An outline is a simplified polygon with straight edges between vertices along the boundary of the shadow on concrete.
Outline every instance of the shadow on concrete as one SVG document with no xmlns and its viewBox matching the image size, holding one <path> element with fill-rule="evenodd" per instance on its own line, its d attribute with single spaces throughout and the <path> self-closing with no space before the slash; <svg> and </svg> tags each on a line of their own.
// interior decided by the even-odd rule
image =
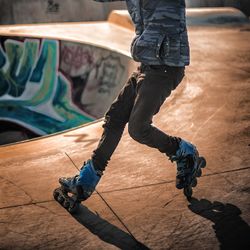
<svg viewBox="0 0 250 250">
<path fill-rule="evenodd" d="M 75 142 L 87 143 L 86 144 L 85 146 L 87 146 L 85 147 L 90 146 L 95 143 L 99 141 L 100 138 L 98 137 L 99 138 L 90 139 L 86 139 L 87 136 L 88 138 L 88 134 L 81 133 L 83 134 L 67 134 L 63 136 L 66 137 L 75 137 L 74 143 Z"/>
<path fill-rule="evenodd" d="M 225 249 L 242 249 L 240 250 L 246 249 L 250 249 L 250 228 L 248 224 L 240 217 L 241 211 L 237 206 L 228 203 L 226 204 L 220 203 L 222 202 L 214 201 L 213 203 L 208 200 L 204 199 L 198 200 L 196 198 L 192 198 L 188 207 L 192 212 L 197 214 L 213 222 L 214 222 L 213 228 L 220 244 L 220 249 L 224 250 Z"/>
<path fill-rule="evenodd" d="M 80 205 L 78 209 L 78 213 L 71 216 L 75 219 L 92 233 L 94 234 L 101 239 L 101 240 L 113 245 L 121 249 L 129 250 L 134 249 L 140 249 L 145 250 L 149 249 L 148 247 L 136 240 L 128 233 L 122 230 L 116 226 L 103 219 L 97 214 L 94 213 L 87 208 L 87 207 Z"/>
</svg>

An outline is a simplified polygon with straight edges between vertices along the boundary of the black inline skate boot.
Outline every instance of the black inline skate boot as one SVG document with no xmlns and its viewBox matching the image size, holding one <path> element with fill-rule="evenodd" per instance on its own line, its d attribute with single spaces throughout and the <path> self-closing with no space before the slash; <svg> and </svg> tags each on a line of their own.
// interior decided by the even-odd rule
<svg viewBox="0 0 250 250">
<path fill-rule="evenodd" d="M 177 165 L 176 186 L 177 189 L 183 189 L 184 187 L 184 193 L 187 197 L 191 197 L 192 195 L 192 187 L 195 187 L 197 184 L 197 178 L 195 177 L 200 177 L 202 173 L 201 168 L 202 168 L 206 166 L 206 162 L 204 157 L 199 157 L 199 153 L 194 145 L 182 139 L 181 139 L 179 143 L 179 148 L 176 152 L 176 154 L 170 157 L 170 161 L 175 161 Z"/>
<path fill-rule="evenodd" d="M 89 198 L 94 191 L 103 173 L 95 169 L 91 160 L 90 160 L 83 164 L 85 165 L 81 169 L 79 175 L 72 177 L 67 178 L 63 177 L 58 180 L 62 187 L 56 189 L 54 192 L 54 196 L 57 201 L 63 205 L 68 211 L 72 213 L 76 210 L 79 203 Z"/>
</svg>

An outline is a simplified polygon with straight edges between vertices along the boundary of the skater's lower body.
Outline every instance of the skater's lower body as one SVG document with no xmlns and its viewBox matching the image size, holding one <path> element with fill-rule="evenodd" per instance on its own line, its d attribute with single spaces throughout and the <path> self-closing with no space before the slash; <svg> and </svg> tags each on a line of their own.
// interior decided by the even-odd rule
<svg viewBox="0 0 250 250">
<path fill-rule="evenodd" d="M 193 145 L 179 138 L 170 136 L 152 125 L 153 116 L 159 112 L 161 106 L 174 89 L 177 87 L 184 77 L 185 67 L 153 66 L 141 65 L 138 69 L 138 71 L 133 73 L 115 101 L 113 103 L 105 116 L 104 126 L 103 124 L 104 131 L 97 147 L 94 151 L 91 159 L 82 169 L 79 176 L 71 178 L 61 178 L 60 183 L 69 191 L 78 195 L 82 200 L 87 198 L 91 195 L 100 179 L 101 175 L 108 163 L 120 140 L 127 122 L 128 124 L 128 131 L 131 137 L 138 142 L 157 149 L 161 152 L 166 154 L 172 161 L 176 161 L 177 165 L 176 188 L 184 188 L 185 182 L 187 175 L 191 174 L 196 165 L 199 158 L 198 152 Z"/>
</svg>

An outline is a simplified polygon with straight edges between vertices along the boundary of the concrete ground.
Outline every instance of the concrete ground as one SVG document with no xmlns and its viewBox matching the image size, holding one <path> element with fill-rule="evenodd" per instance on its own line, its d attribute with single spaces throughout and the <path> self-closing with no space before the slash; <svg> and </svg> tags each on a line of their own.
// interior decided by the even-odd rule
<svg viewBox="0 0 250 250">
<path fill-rule="evenodd" d="M 155 150 L 139 144 L 132 140 L 126 131 L 97 189 L 130 230 L 138 242 L 133 239 L 98 195 L 94 194 L 90 199 L 83 203 L 78 214 L 73 217 L 52 198 L 53 191 L 58 185 L 58 176 L 72 176 L 77 172 L 69 157 L 80 167 L 83 161 L 89 158 L 92 151 L 96 146 L 102 132 L 101 122 L 46 138 L 0 148 L 0 249 L 148 249 L 250 249 L 250 176 L 249 137 L 250 133 L 249 120 L 250 72 L 250 26 L 234 27 L 200 27 L 190 28 L 189 33 L 191 46 L 192 64 L 187 70 L 185 80 L 164 104 L 160 112 L 155 118 L 154 123 L 169 134 L 177 135 L 191 141 L 196 144 L 200 152 L 207 160 L 207 166 L 194 191 L 194 198 L 189 203 L 178 189 L 174 185 L 176 169 L 166 157 Z"/>
</svg>

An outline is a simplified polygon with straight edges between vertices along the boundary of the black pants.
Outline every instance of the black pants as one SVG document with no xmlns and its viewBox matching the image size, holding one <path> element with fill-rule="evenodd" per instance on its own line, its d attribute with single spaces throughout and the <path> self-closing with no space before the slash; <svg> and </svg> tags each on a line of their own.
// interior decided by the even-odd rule
<svg viewBox="0 0 250 250">
<path fill-rule="evenodd" d="M 100 170 L 104 170 L 108 163 L 120 140 L 127 122 L 128 124 L 128 131 L 131 137 L 138 142 L 159 150 L 160 152 L 165 153 L 169 156 L 174 155 L 178 147 L 179 138 L 169 136 L 152 125 L 152 119 L 154 115 L 158 113 L 161 106 L 165 100 L 177 86 L 180 83 L 184 76 L 185 67 L 155 66 L 151 66 L 141 65 L 138 69 L 138 71 L 133 73 L 115 101 L 113 103 L 105 116 L 105 121 L 103 126 L 104 130 L 100 141 L 97 148 L 93 153 L 92 158 L 95 168 Z"/>
</svg>

